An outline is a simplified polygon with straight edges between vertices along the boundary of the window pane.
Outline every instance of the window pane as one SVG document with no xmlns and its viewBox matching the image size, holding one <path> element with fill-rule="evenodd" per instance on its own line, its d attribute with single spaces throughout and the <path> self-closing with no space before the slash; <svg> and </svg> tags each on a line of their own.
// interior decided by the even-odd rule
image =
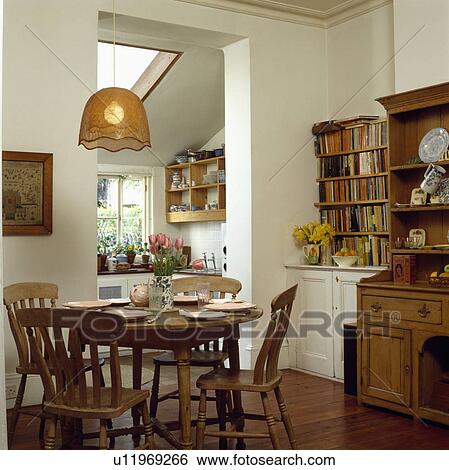
<svg viewBox="0 0 449 470">
<path fill-rule="evenodd" d="M 122 239 L 131 243 L 135 243 L 142 240 L 143 235 L 144 199 L 145 189 L 144 178 L 140 179 L 127 179 L 123 181 L 122 222 Z"/>
<path fill-rule="evenodd" d="M 111 249 L 117 244 L 118 232 L 118 179 L 109 177 L 99 177 L 97 181 L 97 241 L 102 243 L 101 249 Z"/>
</svg>

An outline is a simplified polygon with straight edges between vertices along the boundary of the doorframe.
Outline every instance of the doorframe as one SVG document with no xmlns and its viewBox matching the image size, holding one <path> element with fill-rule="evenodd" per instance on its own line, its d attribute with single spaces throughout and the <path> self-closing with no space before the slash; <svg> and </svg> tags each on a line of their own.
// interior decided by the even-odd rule
<svg viewBox="0 0 449 470">
<path fill-rule="evenodd" d="M 0 443 L 0 449 L 7 449 L 7 432 L 6 409 L 6 398 L 5 391 L 6 387 L 5 382 L 5 364 L 4 359 L 6 355 L 3 353 L 3 357 L 0 361 Z M 0 0 L 0 109 L 2 109 L 2 84 L 3 52 L 3 0 Z M 1 237 L 0 242 L 0 294 L 3 299 L 3 241 Z M 5 348 L 4 337 L 4 321 L 0 321 L 0 351 L 4 352 Z M 0 125 L 0 147 L 2 147 L 2 136 L 1 132 L 2 128 Z M 0 180 L 0 204 L 1 202 L 2 195 L 1 186 L 1 178 Z M 3 116 L 0 119 L 0 123 L 1 124 Z M 1 160 L 0 162 L 0 173 L 1 171 Z M 1 203 L 0 205 L 0 212 L 1 210 Z"/>
</svg>

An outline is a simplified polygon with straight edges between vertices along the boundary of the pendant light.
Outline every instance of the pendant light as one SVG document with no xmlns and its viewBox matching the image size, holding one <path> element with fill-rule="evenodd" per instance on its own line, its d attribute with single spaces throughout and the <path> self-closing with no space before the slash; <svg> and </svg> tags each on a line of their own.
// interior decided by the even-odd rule
<svg viewBox="0 0 449 470">
<path fill-rule="evenodd" d="M 115 86 L 115 63 L 116 47 L 115 0 L 113 0 L 113 76 L 114 86 L 102 89 L 91 96 L 85 106 L 81 121 L 79 137 L 79 144 L 90 150 L 100 148 L 113 152 L 128 149 L 138 151 L 146 147 L 151 147 L 148 119 L 142 102 L 136 94 L 129 90 Z"/>
</svg>

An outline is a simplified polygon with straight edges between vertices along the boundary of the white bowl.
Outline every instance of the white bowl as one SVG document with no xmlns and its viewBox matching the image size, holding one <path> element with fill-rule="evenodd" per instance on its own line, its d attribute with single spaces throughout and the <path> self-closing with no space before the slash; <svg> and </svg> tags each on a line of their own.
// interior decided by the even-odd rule
<svg viewBox="0 0 449 470">
<path fill-rule="evenodd" d="M 332 257 L 336 264 L 340 267 L 349 267 L 356 263 L 358 259 L 358 256 L 334 256 L 336 255 L 332 256 Z"/>
</svg>

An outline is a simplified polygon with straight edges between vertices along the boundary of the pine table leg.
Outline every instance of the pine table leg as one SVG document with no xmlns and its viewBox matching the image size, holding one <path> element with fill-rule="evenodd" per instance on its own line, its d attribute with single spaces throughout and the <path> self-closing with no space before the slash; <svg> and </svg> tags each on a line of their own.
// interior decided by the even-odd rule
<svg viewBox="0 0 449 470">
<path fill-rule="evenodd" d="M 193 445 L 192 441 L 191 422 L 191 377 L 190 368 L 191 348 L 187 341 L 185 345 L 179 345 L 178 347 L 174 352 L 177 363 L 177 371 L 178 381 L 180 414 L 181 436 L 181 447 L 184 449 L 192 449 Z"/>
</svg>

